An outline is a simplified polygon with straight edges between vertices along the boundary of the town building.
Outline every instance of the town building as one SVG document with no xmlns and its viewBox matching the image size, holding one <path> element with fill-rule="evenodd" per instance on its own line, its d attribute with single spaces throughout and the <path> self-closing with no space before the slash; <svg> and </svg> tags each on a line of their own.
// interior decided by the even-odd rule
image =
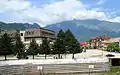
<svg viewBox="0 0 120 75">
<path fill-rule="evenodd" d="M 111 38 L 108 40 L 107 41 L 103 41 L 103 43 L 109 44 L 110 43 L 115 43 L 120 46 L 120 37 L 115 37 L 117 38 Z"/>
<path fill-rule="evenodd" d="M 113 43 L 114 43 L 120 46 L 120 37 L 115 37 L 117 38 L 111 38 L 108 40 L 102 41 L 103 46 L 104 44 L 104 49 L 106 49 L 108 45 L 108 44 Z"/>
<path fill-rule="evenodd" d="M 93 38 L 92 38 L 88 40 L 87 41 L 87 48 L 90 49 L 104 49 L 105 43 L 104 45 L 103 41 L 107 41 L 111 38 L 107 36 L 98 36 Z"/>
<path fill-rule="evenodd" d="M 55 32 L 51 30 L 41 28 L 37 29 L 39 28 L 36 28 L 32 29 L 26 29 L 25 32 L 22 33 L 24 37 L 24 44 L 28 47 L 29 46 L 31 41 L 33 40 L 31 39 L 34 39 L 38 45 L 42 44 L 42 40 L 45 39 L 47 39 L 50 43 L 51 45 L 53 43 L 56 37 Z"/>
<path fill-rule="evenodd" d="M 6 33 L 7 33 L 14 42 L 16 34 L 16 33 L 20 34 L 21 41 L 22 41 L 24 45 L 25 43 L 26 48 L 28 48 L 30 44 L 30 42 L 34 39 L 38 45 L 42 44 L 43 39 L 47 39 L 50 43 L 50 44 L 54 44 L 53 43 L 55 40 L 56 36 L 54 31 L 42 28 L 30 28 L 32 29 L 18 30 L 0 30 L 0 36 L 1 36 Z"/>
</svg>

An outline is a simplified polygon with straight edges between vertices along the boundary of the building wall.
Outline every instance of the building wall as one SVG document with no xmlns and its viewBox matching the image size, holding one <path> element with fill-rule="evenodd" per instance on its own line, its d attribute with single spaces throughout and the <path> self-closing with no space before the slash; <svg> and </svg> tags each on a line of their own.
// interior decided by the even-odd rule
<svg viewBox="0 0 120 75">
<path fill-rule="evenodd" d="M 55 37 L 55 32 L 50 30 L 40 28 L 38 29 L 26 29 L 25 32 L 24 36 L 25 40 L 24 42 L 27 48 L 28 46 L 29 48 L 30 43 L 32 40 L 33 38 L 35 40 L 38 45 L 42 44 L 42 40 L 45 39 L 50 40 L 48 41 L 53 42 L 56 36 Z"/>
<path fill-rule="evenodd" d="M 24 37 L 40 37 L 41 36 L 40 29 L 33 28 L 35 29 L 27 29 L 26 28 Z"/>
<path fill-rule="evenodd" d="M 31 38 L 25 38 L 24 44 L 25 43 L 27 45 L 29 45 L 33 38 L 35 40 L 38 45 L 42 44 L 42 38 L 40 37 L 38 38 L 35 37 Z"/>
<path fill-rule="evenodd" d="M 41 35 L 42 37 L 55 38 L 55 32 L 42 29 L 41 30 Z"/>
<path fill-rule="evenodd" d="M 83 72 L 89 72 L 89 70 L 92 72 L 105 72 L 110 70 L 110 67 L 109 62 L 102 62 L 104 61 L 100 62 L 90 62 L 88 63 L 84 62 L 80 63 L 82 62 L 76 62 L 78 61 L 71 59 L 66 60 L 68 61 L 72 61 L 68 63 L 67 64 L 66 61 L 62 59 L 63 60 L 59 59 L 61 60 L 57 59 L 59 60 L 42 60 L 43 61 L 45 62 L 44 64 L 40 63 L 41 61 L 41 60 L 37 60 L 39 62 L 36 62 L 36 60 L 32 60 L 33 61 L 30 60 L 32 62 L 37 64 L 27 63 L 20 65 L 15 65 L 17 64 L 13 65 L 8 65 L 0 66 L 0 74 L 7 75 L 23 75 L 26 73 L 33 73 L 38 72 L 39 74 L 39 70 L 37 68 L 38 66 L 42 67 L 41 66 L 43 67 L 43 72 L 46 73 L 61 73 L 59 72 L 64 73 L 70 73 L 81 72 L 85 73 Z M 54 63 L 49 64 L 45 64 L 50 61 L 53 61 Z M 93 68 L 89 68 L 90 64 L 91 65 L 95 66 Z M 31 75 L 32 74 L 25 74 L 27 75 Z M 29 60 L 24 60 L 28 62 Z M 22 60 L 16 62 L 18 62 L 18 63 Z M 64 62 L 66 63 L 62 63 L 63 62 Z M 24 63 L 23 61 L 22 63 Z"/>
<path fill-rule="evenodd" d="M 96 37 L 95 37 L 87 41 L 87 44 L 88 48 L 93 49 L 103 49 L 105 44 L 101 42 L 109 40 L 110 38 L 106 36 L 98 36 Z"/>
<path fill-rule="evenodd" d="M 38 45 L 42 44 L 42 38 L 35 38 L 36 42 L 37 44 L 38 42 Z"/>
<path fill-rule="evenodd" d="M 55 37 L 55 32 L 50 30 L 43 29 L 39 28 L 41 29 L 29 29 L 25 30 L 25 35 L 24 36 L 25 40 L 24 43 L 26 46 L 26 48 L 28 48 L 30 44 L 30 43 L 32 40 L 33 38 L 35 40 L 38 45 L 42 44 L 43 39 L 48 39 L 46 40 L 50 41 L 50 45 L 52 42 L 52 45 L 54 41 L 56 36 Z"/>
<path fill-rule="evenodd" d="M 21 41 L 24 42 L 25 41 L 24 36 L 25 36 L 25 32 L 26 31 L 22 30 L 20 32 Z"/>
</svg>

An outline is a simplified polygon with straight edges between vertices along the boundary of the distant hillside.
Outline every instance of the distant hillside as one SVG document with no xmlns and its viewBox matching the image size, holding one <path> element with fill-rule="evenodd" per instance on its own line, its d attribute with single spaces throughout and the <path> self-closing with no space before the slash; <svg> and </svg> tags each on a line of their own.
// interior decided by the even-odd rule
<svg viewBox="0 0 120 75">
<path fill-rule="evenodd" d="M 120 36 L 120 23 L 116 23 L 105 21 L 96 20 L 92 19 L 93 20 L 77 20 L 65 21 L 58 23 L 49 25 L 45 27 L 45 28 L 49 29 L 54 30 L 57 32 L 61 29 L 65 30 L 70 29 L 77 39 L 81 41 L 84 41 L 90 38 L 95 36 L 106 35 L 113 37 L 117 37 Z"/>
<path fill-rule="evenodd" d="M 40 28 L 40 26 L 39 25 L 35 23 L 31 24 L 27 23 L 8 23 L 0 22 L 0 28 L 5 29 L 20 29 L 33 28 Z"/>
</svg>

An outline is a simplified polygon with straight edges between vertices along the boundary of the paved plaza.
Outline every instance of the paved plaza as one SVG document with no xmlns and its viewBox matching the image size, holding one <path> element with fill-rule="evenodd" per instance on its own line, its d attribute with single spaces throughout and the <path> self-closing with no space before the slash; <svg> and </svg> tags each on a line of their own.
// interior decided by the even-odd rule
<svg viewBox="0 0 120 75">
<path fill-rule="evenodd" d="M 85 58 L 98 57 L 106 57 L 107 54 L 112 54 L 116 56 L 114 57 L 120 57 L 120 53 L 109 52 L 96 49 L 89 49 L 87 50 L 86 51 L 86 52 L 79 53 L 75 54 L 75 58 L 77 59 L 81 58 Z M 72 58 L 72 54 L 61 54 L 63 60 L 64 59 L 71 59 Z M 41 60 L 45 59 L 44 55 L 37 55 L 36 54 L 35 59 Z M 47 55 L 47 59 L 54 59 L 59 55 L 55 54 L 57 55 Z M 7 56 L 7 59 L 10 60 L 17 60 L 16 56 L 11 57 Z M 0 60 L 4 60 L 4 56 L 2 56 L 1 55 Z M 32 56 L 28 56 L 30 60 L 31 58 L 32 60 Z"/>
</svg>

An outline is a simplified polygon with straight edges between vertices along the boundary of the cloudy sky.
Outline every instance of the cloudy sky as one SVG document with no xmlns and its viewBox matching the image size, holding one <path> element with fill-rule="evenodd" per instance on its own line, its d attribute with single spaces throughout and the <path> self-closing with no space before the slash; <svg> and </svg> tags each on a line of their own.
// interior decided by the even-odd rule
<svg viewBox="0 0 120 75">
<path fill-rule="evenodd" d="M 33 23 L 39 23 L 41 27 L 42 26 L 46 26 L 46 25 L 55 23 L 67 20 L 80 19 L 96 19 L 108 21 L 115 22 L 120 22 L 120 4 L 119 6 L 120 0 L 0 0 L 0 21 L 7 22 L 19 22 L 26 23 L 24 22 Z"/>
</svg>

